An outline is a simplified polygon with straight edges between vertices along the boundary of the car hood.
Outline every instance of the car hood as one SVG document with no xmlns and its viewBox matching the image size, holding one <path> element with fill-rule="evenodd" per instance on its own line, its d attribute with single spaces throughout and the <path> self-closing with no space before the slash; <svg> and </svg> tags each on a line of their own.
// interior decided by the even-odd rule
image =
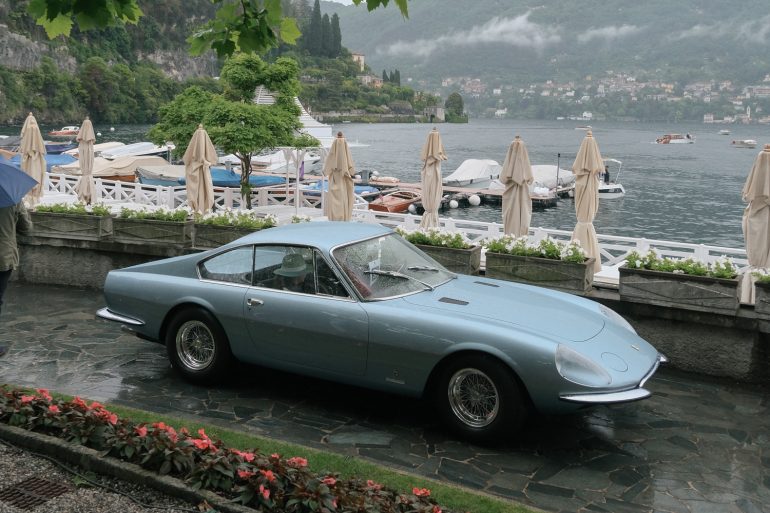
<svg viewBox="0 0 770 513">
<path fill-rule="evenodd" d="M 455 279 L 438 287 L 432 291 L 404 297 L 405 301 L 416 306 L 441 310 L 453 316 L 469 316 L 507 323 L 533 331 L 554 336 L 566 340 L 581 342 L 596 336 L 604 328 L 605 320 L 597 304 L 583 298 L 543 288 L 483 278 L 460 275 Z"/>
</svg>

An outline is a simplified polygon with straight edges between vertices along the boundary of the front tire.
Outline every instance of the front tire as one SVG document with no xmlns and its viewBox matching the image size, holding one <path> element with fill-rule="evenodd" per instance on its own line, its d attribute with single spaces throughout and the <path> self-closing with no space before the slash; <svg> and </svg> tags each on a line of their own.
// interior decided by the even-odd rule
<svg viewBox="0 0 770 513">
<path fill-rule="evenodd" d="M 168 356 L 174 368 L 182 374 L 184 378 L 193 383 L 207 385 L 219 381 L 231 366 L 232 356 L 226 335 L 222 327 L 210 312 L 199 308 L 190 308 L 181 311 L 174 316 L 169 325 L 166 337 L 166 347 Z"/>
<path fill-rule="evenodd" d="M 478 442 L 486 442 L 497 441 L 518 431 L 526 419 L 528 411 L 519 383 L 513 372 L 499 361 L 489 355 L 475 354 L 465 356 L 449 362 L 441 369 L 435 392 L 439 413 L 449 427 L 466 439 Z"/>
</svg>

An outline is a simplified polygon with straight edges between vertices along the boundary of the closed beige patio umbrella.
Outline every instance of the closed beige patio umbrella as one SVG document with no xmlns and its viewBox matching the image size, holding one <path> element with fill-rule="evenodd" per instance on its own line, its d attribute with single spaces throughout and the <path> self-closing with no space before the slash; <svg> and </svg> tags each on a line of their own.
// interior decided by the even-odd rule
<svg viewBox="0 0 770 513">
<path fill-rule="evenodd" d="M 595 258 L 594 267 L 594 272 L 601 272 L 601 264 L 600 251 L 593 222 L 599 206 L 598 193 L 598 176 L 604 172 L 604 164 L 597 143 L 589 129 L 582 142 L 571 171 L 576 175 L 575 190 L 575 202 L 577 222 L 572 237 L 580 242 L 587 256 Z"/>
<path fill-rule="evenodd" d="M 744 186 L 742 193 L 743 200 L 748 203 L 744 211 L 742 219 L 742 225 L 749 268 L 744 272 L 741 285 L 741 302 L 752 304 L 755 303 L 754 277 L 751 272 L 761 268 L 770 269 L 770 144 L 766 144 L 763 149 L 757 156 Z"/>
<path fill-rule="evenodd" d="M 79 200 L 86 204 L 91 204 L 95 194 L 95 188 L 92 175 L 94 160 L 94 150 L 95 136 L 92 123 L 87 116 L 80 128 L 76 139 L 78 143 L 78 158 L 81 175 L 78 181 L 76 188 Z"/>
<path fill-rule="evenodd" d="M 438 212 L 443 194 L 443 189 L 441 171 L 441 161 L 447 160 L 440 134 L 434 126 L 429 134 L 421 152 L 421 158 L 424 162 L 421 172 L 421 184 L 422 204 L 425 209 L 419 226 L 426 228 L 437 228 L 439 224 Z"/>
<path fill-rule="evenodd" d="M 38 182 L 38 185 L 31 189 L 25 197 L 30 206 L 34 206 L 39 202 L 43 195 L 43 188 L 46 172 L 46 153 L 45 144 L 36 120 L 31 111 L 25 121 L 22 128 L 20 146 L 19 150 L 21 154 L 21 169 Z"/>
<path fill-rule="evenodd" d="M 186 189 L 188 205 L 192 211 L 203 214 L 210 211 L 214 204 L 214 197 L 213 184 L 210 169 L 211 165 L 217 162 L 218 157 L 215 148 L 203 126 L 199 124 L 191 139 L 183 158 L 185 169 Z"/>
<path fill-rule="evenodd" d="M 505 234 L 510 234 L 518 237 L 527 235 L 531 221 L 532 207 L 529 186 L 533 181 L 532 169 L 526 146 L 518 134 L 509 147 L 500 176 L 500 180 L 506 186 L 502 199 L 502 209 Z"/>
<path fill-rule="evenodd" d="M 342 133 L 338 133 L 332 144 L 323 166 L 323 175 L 329 178 L 328 192 L 324 199 L 324 212 L 328 219 L 334 221 L 347 221 L 351 220 L 354 201 L 354 189 L 353 178 L 355 174 L 354 164 L 349 147 Z"/>
</svg>

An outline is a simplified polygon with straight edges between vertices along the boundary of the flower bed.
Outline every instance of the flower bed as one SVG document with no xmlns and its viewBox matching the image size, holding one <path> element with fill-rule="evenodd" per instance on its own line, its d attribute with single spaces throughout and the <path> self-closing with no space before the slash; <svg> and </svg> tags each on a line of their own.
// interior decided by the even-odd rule
<svg viewBox="0 0 770 513">
<path fill-rule="evenodd" d="M 663 258 L 655 250 L 651 250 L 644 255 L 632 251 L 627 257 L 624 266 L 620 267 L 619 290 L 621 300 L 698 311 L 735 314 L 739 306 L 740 290 L 740 282 L 737 278 L 737 269 L 729 258 L 722 257 L 709 264 L 692 258 L 684 259 Z"/>
<path fill-rule="evenodd" d="M 218 212 L 195 216 L 194 246 L 202 248 L 214 248 L 228 243 L 253 232 L 272 227 L 277 226 L 277 218 L 272 215 L 263 216 L 247 210 L 231 211 L 230 209 Z"/>
<path fill-rule="evenodd" d="M 552 288 L 564 291 L 583 294 L 591 290 L 593 286 L 593 258 L 588 259 L 578 241 L 572 240 L 568 244 L 546 237 L 533 245 L 526 236 L 518 237 L 507 235 L 495 239 L 491 239 L 485 242 L 486 254 L 486 276 L 499 279 Z"/>
<path fill-rule="evenodd" d="M 143 208 L 131 209 L 123 207 L 113 220 L 113 241 L 131 244 L 145 244 L 149 243 L 172 244 L 185 247 L 191 244 L 193 235 L 193 223 L 190 210 L 180 208 L 175 209 L 159 208 L 155 209 Z"/>
<path fill-rule="evenodd" d="M 413 244 L 450 271 L 462 274 L 477 275 L 480 268 L 481 246 L 470 241 L 464 234 L 458 232 L 452 233 L 433 229 L 409 231 L 397 227 L 396 232 L 409 242 Z"/>
<path fill-rule="evenodd" d="M 441 513 L 441 509 L 430 496 L 430 490 L 414 487 L 411 493 L 398 493 L 370 480 L 356 479 L 341 479 L 335 474 L 315 474 L 307 468 L 307 459 L 297 456 L 286 458 L 278 454 L 262 454 L 255 450 L 244 451 L 225 447 L 220 440 L 212 440 L 201 428 L 195 435 L 182 428 L 178 430 L 161 422 L 135 424 L 112 413 L 99 403 L 93 402 L 89 404 L 77 397 L 70 401 L 54 399 L 47 390 L 39 389 L 35 394 L 0 386 L 0 422 L 16 427 L 59 438 L 97 450 L 107 457 L 115 457 L 163 475 L 179 478 L 195 489 L 205 489 L 260 511 L 294 512 L 374 511 Z"/>
<path fill-rule="evenodd" d="M 38 237 L 87 240 L 100 240 L 109 237 L 112 233 L 112 220 L 108 207 L 101 205 L 87 205 L 82 203 L 68 204 L 58 204 L 38 205 L 30 213 L 33 224 L 33 234 Z"/>
</svg>

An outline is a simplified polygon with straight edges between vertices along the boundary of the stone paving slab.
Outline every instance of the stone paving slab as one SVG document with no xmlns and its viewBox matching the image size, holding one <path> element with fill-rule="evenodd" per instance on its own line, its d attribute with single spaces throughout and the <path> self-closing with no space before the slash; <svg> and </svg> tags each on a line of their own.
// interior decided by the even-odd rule
<svg viewBox="0 0 770 513">
<path fill-rule="evenodd" d="M 11 342 L 11 352 L 0 360 L 0 382 L 44 388 L 217 425 L 351 455 L 357 455 L 395 468 L 478 489 L 551 512 L 626 512 L 749 513 L 770 511 L 770 395 L 766 390 L 662 369 L 650 382 L 653 397 L 642 402 L 597 408 L 562 417 L 535 417 L 523 431 L 503 445 L 486 448 L 465 443 L 442 430 L 424 401 L 398 397 L 250 366 L 238 366 L 227 383 L 211 388 L 196 387 L 182 380 L 170 367 L 163 347 L 122 332 L 118 325 L 94 318 L 94 312 L 103 305 L 101 291 L 23 284 L 11 283 L 0 321 L 0 343 Z"/>
</svg>

